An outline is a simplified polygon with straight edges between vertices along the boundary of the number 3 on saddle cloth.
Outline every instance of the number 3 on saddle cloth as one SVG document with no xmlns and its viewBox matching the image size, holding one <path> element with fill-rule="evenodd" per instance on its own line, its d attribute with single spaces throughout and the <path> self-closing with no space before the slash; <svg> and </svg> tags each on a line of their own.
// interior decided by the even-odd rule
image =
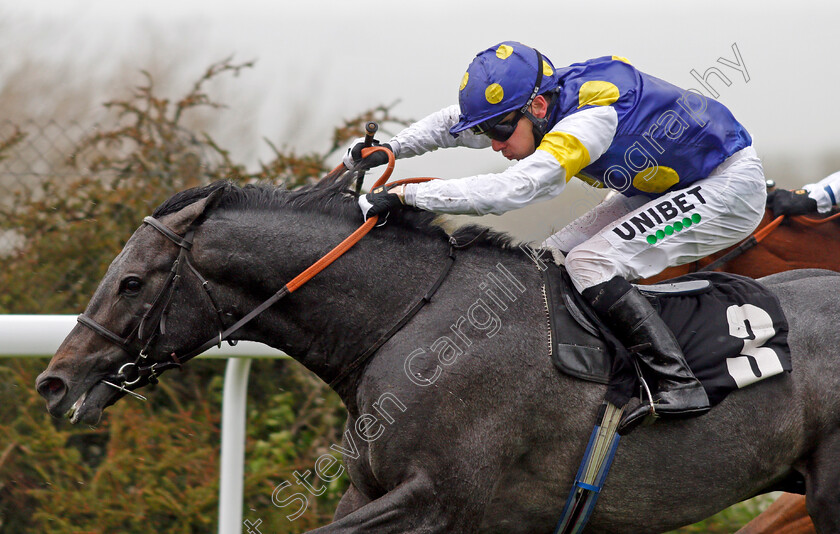
<svg viewBox="0 0 840 534">
<path fill-rule="evenodd" d="M 686 275 L 657 286 L 638 286 L 639 290 L 648 297 L 680 343 L 689 366 L 705 388 L 712 406 L 720 402 L 732 391 L 772 376 L 791 371 L 790 353 L 787 340 L 788 324 L 777 298 L 766 288 L 751 278 L 727 273 L 707 272 Z M 606 400 L 621 408 L 640 390 L 641 383 L 630 354 L 599 320 L 573 287 L 565 269 L 549 263 L 543 273 L 547 312 L 550 318 L 552 361 L 559 370 L 571 376 L 608 385 Z M 641 372 L 647 384 L 655 384 L 657 379 L 642 368 Z"/>
</svg>

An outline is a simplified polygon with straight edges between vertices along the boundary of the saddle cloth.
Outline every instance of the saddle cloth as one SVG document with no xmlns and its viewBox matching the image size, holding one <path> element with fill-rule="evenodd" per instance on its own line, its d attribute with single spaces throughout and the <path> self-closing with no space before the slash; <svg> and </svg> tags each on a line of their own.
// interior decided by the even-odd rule
<svg viewBox="0 0 840 534">
<path fill-rule="evenodd" d="M 706 390 L 712 405 L 719 403 L 731 391 L 791 370 L 790 354 L 787 339 L 788 323 L 776 296 L 755 280 L 739 275 L 715 272 L 688 274 L 669 281 L 673 283 L 692 281 L 688 290 L 675 290 L 665 293 L 649 293 L 644 286 L 637 286 L 658 311 L 681 345 L 689 366 Z M 639 391 L 640 382 L 631 356 L 573 287 L 565 269 L 549 263 L 543 273 L 543 279 L 547 310 L 550 318 L 552 361 L 559 370 L 571 376 L 608 385 L 607 400 L 620 407 Z M 655 391 L 656 377 L 640 365 L 645 380 Z"/>
</svg>

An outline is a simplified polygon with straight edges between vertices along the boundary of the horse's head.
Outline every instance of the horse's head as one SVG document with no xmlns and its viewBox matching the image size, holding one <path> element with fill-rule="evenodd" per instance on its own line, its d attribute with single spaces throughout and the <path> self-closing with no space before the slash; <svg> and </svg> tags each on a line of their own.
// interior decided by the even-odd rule
<svg viewBox="0 0 840 534">
<path fill-rule="evenodd" d="M 56 418 L 68 413 L 72 422 L 98 423 L 105 407 L 115 402 L 129 391 L 154 381 L 161 371 L 179 364 L 172 354 L 180 354 L 219 333 L 217 312 L 199 274 L 190 266 L 191 226 L 224 190 L 218 186 L 207 195 L 175 212 L 144 223 L 134 234 L 111 264 L 79 322 L 63 342 L 45 370 L 36 380 L 37 391 L 46 399 L 49 412 Z M 167 320 L 167 314 L 177 314 L 177 320 Z"/>
</svg>

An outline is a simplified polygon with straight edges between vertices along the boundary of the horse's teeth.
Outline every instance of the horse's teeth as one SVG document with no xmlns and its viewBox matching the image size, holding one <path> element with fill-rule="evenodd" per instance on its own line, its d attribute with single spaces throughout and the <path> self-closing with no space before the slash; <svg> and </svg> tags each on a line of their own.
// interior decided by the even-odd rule
<svg viewBox="0 0 840 534">
<path fill-rule="evenodd" d="M 71 407 L 66 414 L 70 419 L 71 424 L 74 424 L 78 421 L 79 411 L 85 400 L 88 392 L 84 392 L 80 397 Z"/>
</svg>

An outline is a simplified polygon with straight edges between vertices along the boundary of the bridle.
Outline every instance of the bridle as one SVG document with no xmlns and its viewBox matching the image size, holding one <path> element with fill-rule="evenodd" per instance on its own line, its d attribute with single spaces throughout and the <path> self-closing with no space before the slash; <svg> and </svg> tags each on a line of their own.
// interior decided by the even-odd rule
<svg viewBox="0 0 840 534">
<path fill-rule="evenodd" d="M 126 388 L 126 386 L 141 387 L 140 381 L 145 379 L 147 383 L 157 383 L 160 373 L 174 367 L 179 367 L 188 360 L 214 345 L 220 346 L 225 336 L 223 313 L 212 293 L 212 289 L 208 282 L 193 265 L 190 259 L 194 229 L 190 228 L 185 235 L 181 236 L 153 217 L 145 217 L 143 223 L 149 225 L 179 247 L 179 252 L 162 287 L 150 304 L 145 305 L 146 310 L 135 328 L 125 337 L 120 336 L 83 313 L 78 316 L 77 321 L 118 346 L 128 353 L 132 353 L 131 345 L 137 340 L 144 344 L 134 361 L 123 364 L 115 375 L 105 378 L 102 382 L 119 390 L 144 400 L 142 396 Z M 172 353 L 168 362 L 152 361 L 149 365 L 149 351 L 159 335 L 165 335 L 167 312 L 173 296 L 183 277 L 182 273 L 185 265 L 198 280 L 216 313 L 215 319 L 219 335 L 197 349 L 179 357 Z M 157 323 L 153 329 L 146 328 L 151 321 L 157 312 Z M 237 343 L 229 339 L 230 344 Z"/>
<path fill-rule="evenodd" d="M 163 285 L 151 303 L 146 305 L 146 310 L 140 321 L 126 337 L 122 337 L 83 313 L 78 316 L 78 322 L 123 349 L 127 354 L 132 354 L 131 347 L 137 340 L 144 344 L 134 361 L 123 364 L 115 374 L 106 377 L 100 381 L 118 390 L 142 400 L 147 399 L 133 390 L 149 383 L 156 384 L 161 373 L 171 368 L 180 367 L 186 362 L 214 346 L 220 346 L 225 339 L 232 345 L 237 343 L 229 337 L 274 304 L 296 290 L 352 247 L 377 224 L 378 216 L 367 218 L 364 224 L 329 252 L 232 325 L 225 328 L 222 310 L 218 305 L 208 282 L 193 265 L 190 260 L 194 228 L 190 226 L 183 237 L 153 217 L 145 217 L 143 223 L 149 225 L 179 247 L 179 252 Z M 198 347 L 181 356 L 171 353 L 167 361 L 154 361 L 149 359 L 149 351 L 159 335 L 166 333 L 166 322 L 167 312 L 173 296 L 182 279 L 182 273 L 185 265 L 199 281 L 215 310 L 218 334 Z M 487 228 L 463 246 L 451 238 L 448 259 L 444 268 L 431 287 L 397 323 L 348 365 L 329 385 L 335 388 L 355 371 L 362 368 L 386 341 L 407 323 L 431 298 L 446 278 L 455 260 L 455 250 L 468 247 L 487 231 Z M 362 156 L 366 157 L 376 151 L 385 151 L 389 158 L 388 167 L 374 185 L 374 189 L 384 184 L 394 168 L 394 157 L 392 152 L 386 148 L 377 146 L 363 149 Z M 431 180 L 433 178 L 412 178 L 393 182 L 385 187 Z M 159 309 L 156 327 L 150 331 L 146 325 L 152 320 Z"/>
</svg>

